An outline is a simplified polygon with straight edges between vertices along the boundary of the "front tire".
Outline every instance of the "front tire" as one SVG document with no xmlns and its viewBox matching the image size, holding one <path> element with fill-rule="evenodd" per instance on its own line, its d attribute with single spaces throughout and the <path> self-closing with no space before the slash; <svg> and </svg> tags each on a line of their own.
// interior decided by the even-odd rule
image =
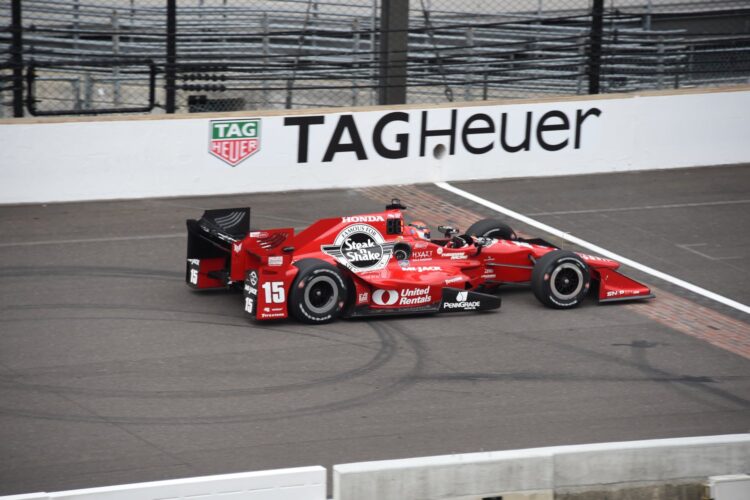
<svg viewBox="0 0 750 500">
<path fill-rule="evenodd" d="M 531 288 L 534 294 L 541 303 L 548 307 L 559 309 L 565 309 L 577 307 L 585 298 L 589 291 L 590 285 L 590 271 L 585 262 L 575 253 L 562 250 L 555 250 L 545 255 L 537 261 L 532 272 Z"/>
<path fill-rule="evenodd" d="M 317 324 L 328 323 L 339 317 L 346 304 L 347 298 L 347 288 L 345 279 L 337 268 L 323 261 L 315 259 L 303 259 L 294 264 L 299 270 L 292 286 L 288 304 L 291 315 L 300 322 L 311 324 Z"/>
<path fill-rule="evenodd" d="M 497 239 L 512 240 L 516 240 L 517 236 L 512 228 L 506 224 L 496 219 L 483 219 L 471 225 L 466 232 L 467 235 L 473 236 Z"/>
</svg>

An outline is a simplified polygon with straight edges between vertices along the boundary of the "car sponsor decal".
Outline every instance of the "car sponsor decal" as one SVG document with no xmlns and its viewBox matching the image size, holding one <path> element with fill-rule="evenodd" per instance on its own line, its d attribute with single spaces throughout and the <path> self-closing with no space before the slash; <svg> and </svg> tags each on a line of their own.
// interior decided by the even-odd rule
<svg viewBox="0 0 750 500">
<path fill-rule="evenodd" d="M 475 310 L 480 307 L 480 300 L 475 300 L 469 301 L 468 299 L 469 291 L 462 291 L 457 293 L 455 302 L 447 302 L 443 303 L 443 308 L 448 309 L 455 309 L 467 311 Z"/>
<path fill-rule="evenodd" d="M 353 272 L 357 273 L 382 269 L 386 266 L 393 252 L 394 243 L 385 241 L 380 232 L 370 225 L 361 223 L 348 226 L 338 234 L 332 245 L 321 245 L 321 251 L 333 257 L 341 264 Z"/>
<path fill-rule="evenodd" d="M 442 271 L 442 267 L 432 266 L 427 266 L 407 267 L 409 266 L 401 268 L 405 271 L 409 271 L 421 273 L 423 272 L 427 272 Z"/>
<path fill-rule="evenodd" d="M 209 121 L 209 153 L 234 167 L 260 150 L 260 128 L 261 120 L 257 118 L 250 119 L 216 120 Z"/>
<path fill-rule="evenodd" d="M 347 223 L 372 222 L 383 222 L 386 220 L 382 216 L 378 215 L 367 215 L 363 216 L 346 216 L 342 217 L 342 222 Z"/>
<path fill-rule="evenodd" d="M 382 306 L 391 306 L 396 305 L 403 306 L 420 305 L 428 303 L 432 300 L 430 293 L 431 287 L 428 286 L 424 287 L 408 288 L 400 291 L 394 290 L 379 289 L 374 291 L 372 295 L 372 300 L 374 304 Z"/>
<path fill-rule="evenodd" d="M 372 299 L 374 303 L 378 305 L 385 306 L 395 305 L 399 299 L 399 295 L 398 291 L 394 290 L 388 290 L 378 289 L 373 292 Z"/>
<path fill-rule="evenodd" d="M 261 319 L 279 319 L 284 318 L 286 317 L 284 313 L 270 313 L 262 312 L 260 315 Z"/>
<path fill-rule="evenodd" d="M 513 240 L 509 242 L 519 247 L 531 249 L 533 249 L 533 247 L 530 243 Z"/>
<path fill-rule="evenodd" d="M 613 262 L 615 261 L 601 257 L 583 253 L 577 252 L 576 252 L 580 257 L 586 260 L 589 260 L 597 262 Z"/>
<path fill-rule="evenodd" d="M 277 267 L 278 266 L 282 266 L 283 264 L 283 256 L 269 256 L 268 261 L 268 265 L 271 266 Z"/>
<path fill-rule="evenodd" d="M 258 276 L 257 272 L 253 270 L 248 275 L 248 280 L 249 282 L 253 287 L 257 285 L 258 281 Z"/>
<path fill-rule="evenodd" d="M 420 251 L 416 251 L 412 252 L 411 259 L 415 261 L 426 260 L 428 260 L 434 258 L 434 254 L 432 250 L 424 250 Z"/>
</svg>

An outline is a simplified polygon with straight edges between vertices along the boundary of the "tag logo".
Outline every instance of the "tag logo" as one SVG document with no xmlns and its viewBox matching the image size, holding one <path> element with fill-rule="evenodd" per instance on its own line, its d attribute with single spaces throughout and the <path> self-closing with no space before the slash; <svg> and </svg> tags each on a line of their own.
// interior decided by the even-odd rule
<svg viewBox="0 0 750 500">
<path fill-rule="evenodd" d="M 260 119 L 237 119 L 233 120 L 211 120 L 209 124 L 209 152 L 226 163 L 233 167 L 237 165 L 255 153 L 260 149 Z"/>
</svg>

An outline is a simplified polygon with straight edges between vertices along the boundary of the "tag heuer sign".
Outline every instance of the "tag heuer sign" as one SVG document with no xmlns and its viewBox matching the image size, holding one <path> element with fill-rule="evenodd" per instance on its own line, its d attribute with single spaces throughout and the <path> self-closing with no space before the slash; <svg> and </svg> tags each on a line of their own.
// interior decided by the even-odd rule
<svg viewBox="0 0 750 500">
<path fill-rule="evenodd" d="M 210 120 L 210 133 L 209 152 L 232 166 L 235 166 L 259 150 L 260 146 L 260 119 L 237 119 L 233 120 Z"/>
</svg>

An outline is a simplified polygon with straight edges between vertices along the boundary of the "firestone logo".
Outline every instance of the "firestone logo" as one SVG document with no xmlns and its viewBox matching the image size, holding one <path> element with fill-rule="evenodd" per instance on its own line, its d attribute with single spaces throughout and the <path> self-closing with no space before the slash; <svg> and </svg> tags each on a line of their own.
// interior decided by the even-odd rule
<svg viewBox="0 0 750 500">
<path fill-rule="evenodd" d="M 210 120 L 209 152 L 226 163 L 233 167 L 257 152 L 260 148 L 260 119 L 237 119 L 233 120 Z"/>
</svg>

